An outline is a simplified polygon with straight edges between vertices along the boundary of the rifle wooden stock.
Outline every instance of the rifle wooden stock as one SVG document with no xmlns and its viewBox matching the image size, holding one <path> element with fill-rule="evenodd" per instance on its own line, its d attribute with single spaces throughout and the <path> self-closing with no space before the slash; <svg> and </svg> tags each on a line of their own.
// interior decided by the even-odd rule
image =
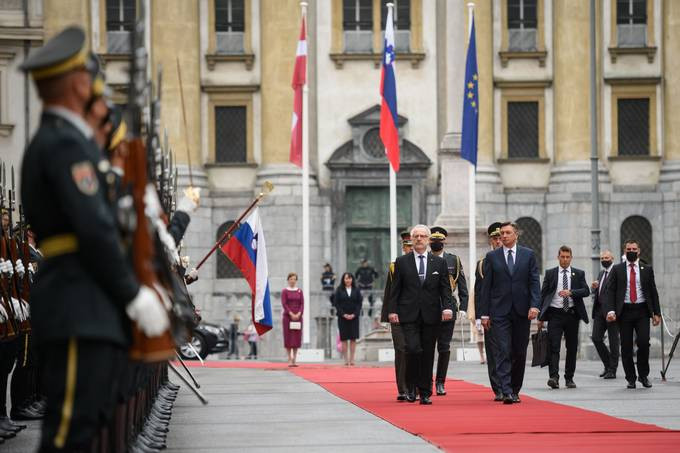
<svg viewBox="0 0 680 453">
<path fill-rule="evenodd" d="M 10 287 L 11 283 L 11 279 L 3 274 L 0 277 L 0 301 L 8 317 L 5 323 L 2 323 L 2 327 L 0 327 L 0 341 L 6 341 L 15 338 L 19 332 L 19 328 L 11 299 L 11 292 Z M 4 233 L 0 235 L 0 257 L 4 260 L 10 259 L 5 238 Z"/>
<path fill-rule="evenodd" d="M 153 261 L 155 252 L 153 240 L 150 234 L 150 227 L 146 217 L 144 199 L 147 183 L 147 154 L 142 140 L 138 138 L 130 142 L 129 155 L 126 161 L 124 181 L 131 185 L 137 224 L 132 237 L 132 254 L 134 271 L 140 283 L 154 289 L 160 285 L 154 268 Z M 131 358 L 146 362 L 156 362 L 166 360 L 174 357 L 176 348 L 169 328 L 158 337 L 147 337 L 137 325 L 133 322 L 132 331 L 132 345 L 130 351 Z"/>
</svg>

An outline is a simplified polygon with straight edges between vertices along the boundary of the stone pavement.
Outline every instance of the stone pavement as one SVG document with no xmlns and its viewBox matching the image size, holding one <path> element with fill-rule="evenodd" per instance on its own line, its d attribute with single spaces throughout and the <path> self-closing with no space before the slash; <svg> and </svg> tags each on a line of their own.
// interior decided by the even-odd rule
<svg viewBox="0 0 680 453">
<path fill-rule="evenodd" d="M 209 406 L 202 406 L 193 394 L 183 387 L 176 402 L 168 439 L 168 452 L 267 452 L 320 451 L 413 453 L 438 451 L 436 447 L 327 392 L 320 387 L 284 370 L 191 368 L 201 385 L 201 390 L 210 400 Z M 653 389 L 626 390 L 621 369 L 618 379 L 605 381 L 597 377 L 602 368 L 599 362 L 578 361 L 575 379 L 578 389 L 565 389 L 562 382 L 559 391 L 547 388 L 547 368 L 527 368 L 523 393 L 537 398 L 601 412 L 618 417 L 680 430 L 680 362 L 674 362 L 668 373 L 669 381 L 662 383 L 659 376 L 660 362 L 651 361 Z M 0 452 L 27 453 L 36 451 L 39 432 L 38 424 L 31 421 L 29 428 L 0 447 Z M 486 367 L 476 362 L 451 362 L 450 377 L 487 385 Z"/>
</svg>

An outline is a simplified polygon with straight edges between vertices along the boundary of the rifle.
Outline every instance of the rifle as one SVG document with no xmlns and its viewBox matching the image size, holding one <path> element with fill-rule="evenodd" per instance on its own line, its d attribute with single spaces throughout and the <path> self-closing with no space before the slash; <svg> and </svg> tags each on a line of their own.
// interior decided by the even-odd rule
<svg viewBox="0 0 680 453">
<path fill-rule="evenodd" d="M 11 282 L 9 277 L 2 273 L 0 276 L 0 302 L 7 315 L 7 319 L 0 325 L 0 341 L 7 341 L 17 337 L 19 330 L 19 326 L 17 322 L 11 297 L 10 286 Z M 6 179 L 5 164 L 0 165 L 0 212 L 3 218 L 6 212 L 9 217 L 9 212 L 5 210 L 6 190 Z M 3 261 L 9 259 L 8 255 L 7 244 L 5 240 L 5 229 L 3 225 L 0 229 L 0 257 Z"/>
<path fill-rule="evenodd" d="M 17 235 L 13 228 L 14 225 L 12 215 L 16 205 L 16 195 L 14 169 L 12 165 L 11 170 L 11 188 L 9 191 L 9 225 L 6 238 L 10 258 L 14 272 L 12 276 L 12 294 L 19 302 L 19 307 L 23 320 L 19 323 L 20 333 L 27 333 L 31 331 L 31 325 L 26 312 L 24 305 L 28 300 L 29 287 L 23 283 L 28 276 L 28 263 L 25 259 L 21 259 L 24 264 L 24 274 L 21 278 L 17 271 L 16 266 L 17 260 L 21 258 L 19 251 L 19 243 Z M 25 280 L 20 283 L 19 279 Z"/>
<path fill-rule="evenodd" d="M 148 161 L 153 158 L 153 153 L 145 146 L 142 136 L 142 111 L 145 101 L 148 86 L 146 76 L 147 53 L 144 44 L 144 9 L 141 3 L 140 16 L 136 22 L 132 37 L 133 58 L 130 67 L 130 86 L 128 107 L 131 130 L 133 137 L 129 144 L 129 154 L 125 164 L 124 184 L 131 189 L 136 217 L 136 225 L 132 235 L 132 255 L 134 271 L 140 283 L 153 289 L 161 296 L 163 289 L 156 273 L 155 262 L 156 255 L 155 242 L 150 229 L 154 226 L 147 219 L 144 200 L 148 185 L 154 181 L 155 164 Z M 169 329 L 159 336 L 151 338 L 145 335 L 134 322 L 132 328 L 132 344 L 129 355 L 134 359 L 149 362 L 155 362 L 173 358 L 175 353 L 175 344 Z"/>
</svg>

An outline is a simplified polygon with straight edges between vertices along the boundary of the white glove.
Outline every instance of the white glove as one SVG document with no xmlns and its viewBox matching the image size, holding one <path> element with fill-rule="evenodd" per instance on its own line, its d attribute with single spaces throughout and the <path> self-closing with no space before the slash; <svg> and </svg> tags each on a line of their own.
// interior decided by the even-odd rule
<svg viewBox="0 0 680 453">
<path fill-rule="evenodd" d="M 196 268 L 192 268 L 190 272 L 189 272 L 187 276 L 191 279 L 194 280 L 198 279 L 198 272 Z"/>
<path fill-rule="evenodd" d="M 131 302 L 126 306 L 126 312 L 131 320 L 135 321 L 143 332 L 150 337 L 156 337 L 161 335 L 169 326 L 169 321 L 167 313 L 164 308 L 163 303 L 156 293 L 156 292 L 147 286 L 141 286 L 139 292 Z"/>
<path fill-rule="evenodd" d="M 6 311 L 5 311 L 3 306 L 0 303 L 0 322 L 5 322 L 8 320 L 8 316 Z"/>
<path fill-rule="evenodd" d="M 465 319 L 466 317 L 466 311 L 462 310 L 459 310 L 459 318 L 461 319 Z"/>
<path fill-rule="evenodd" d="M 6 260 L 7 261 L 0 261 L 0 271 L 3 273 L 7 274 L 7 278 L 12 276 L 14 272 L 13 267 L 10 261 Z"/>
<path fill-rule="evenodd" d="M 197 208 L 198 204 L 193 200 L 185 195 L 178 201 L 177 206 L 177 211 L 182 211 L 189 214 L 193 213 Z"/>
<path fill-rule="evenodd" d="M 28 265 L 28 269 L 31 274 L 34 274 L 35 272 L 35 270 L 32 263 L 29 263 Z"/>
<path fill-rule="evenodd" d="M 481 319 L 476 319 L 475 322 L 475 326 L 477 330 L 481 330 L 482 328 Z"/>
<path fill-rule="evenodd" d="M 18 299 L 11 297 L 13 309 L 16 318 L 20 321 L 25 321 L 26 317 L 21 305 Z"/>
<path fill-rule="evenodd" d="M 25 268 L 21 260 L 22 259 L 17 259 L 17 261 L 15 263 L 15 268 L 19 278 L 23 278 L 23 277 L 25 273 Z"/>
</svg>

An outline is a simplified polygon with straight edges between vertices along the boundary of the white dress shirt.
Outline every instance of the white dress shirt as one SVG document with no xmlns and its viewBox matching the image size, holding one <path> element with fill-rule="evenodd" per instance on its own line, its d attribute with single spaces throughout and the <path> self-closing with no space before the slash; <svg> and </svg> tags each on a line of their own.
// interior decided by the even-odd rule
<svg viewBox="0 0 680 453">
<path fill-rule="evenodd" d="M 505 259 L 507 265 L 508 259 L 508 251 L 512 250 L 513 259 L 513 263 L 516 264 L 517 262 L 517 244 L 515 243 L 512 248 L 508 248 L 504 246 L 503 247 L 503 251 Z"/>
<path fill-rule="evenodd" d="M 609 268 L 603 269 L 604 271 L 598 285 L 598 296 L 599 296 L 604 288 L 605 283 L 606 285 L 606 280 L 611 276 L 611 272 L 613 265 L 613 264 L 608 267 Z"/>
<path fill-rule="evenodd" d="M 422 254 L 417 253 L 414 249 L 414 257 L 416 265 L 416 269 L 419 274 L 420 266 L 420 256 L 424 256 L 423 262 L 424 274 L 425 278 L 427 276 L 427 272 L 428 256 L 427 251 Z"/>
<path fill-rule="evenodd" d="M 641 287 L 640 270 L 639 259 L 634 263 L 637 299 L 635 303 L 643 303 L 646 301 Z M 626 291 L 624 299 L 624 303 L 628 304 L 632 303 L 630 299 L 630 272 L 631 268 L 630 266 L 630 262 L 626 261 L 626 274 L 627 278 Z"/>
<path fill-rule="evenodd" d="M 556 289 L 551 302 L 550 307 L 561 309 L 564 307 L 563 302 L 563 298 L 559 296 L 559 292 L 565 289 L 563 286 L 564 271 L 567 270 L 567 290 L 571 290 L 571 266 L 565 269 L 558 267 L 558 272 Z M 568 297 L 569 301 L 569 307 L 573 307 L 574 305 L 572 297 Z"/>
<path fill-rule="evenodd" d="M 345 287 L 346 292 L 348 297 L 351 297 L 352 289 L 351 287 Z"/>
</svg>

